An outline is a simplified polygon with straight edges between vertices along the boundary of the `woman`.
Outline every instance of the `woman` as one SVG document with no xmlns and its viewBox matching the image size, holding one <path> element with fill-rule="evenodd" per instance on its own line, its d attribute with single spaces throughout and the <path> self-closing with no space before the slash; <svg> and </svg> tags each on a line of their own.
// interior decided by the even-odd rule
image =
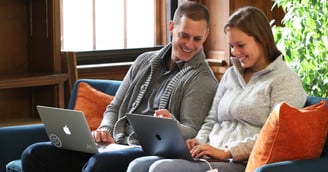
<svg viewBox="0 0 328 172">
<path fill-rule="evenodd" d="M 231 60 L 233 66 L 226 71 L 219 85 L 209 113 L 195 139 L 187 139 L 186 143 L 193 157 L 200 158 L 211 159 L 207 162 L 193 162 L 181 159 L 165 159 L 155 156 L 141 157 L 131 162 L 128 168 L 128 171 L 138 172 L 139 171 L 161 172 L 166 171 L 205 171 L 210 169 L 210 166 L 217 169 L 221 172 L 244 172 L 248 158 L 251 152 L 257 136 L 270 113 L 276 105 L 282 101 L 285 101 L 291 105 L 301 108 L 304 104 L 307 96 L 296 73 L 287 66 L 280 52 L 275 45 L 272 31 L 268 20 L 262 11 L 254 7 L 245 7 L 238 10 L 230 16 L 224 28 L 231 50 L 232 55 Z"/>
</svg>

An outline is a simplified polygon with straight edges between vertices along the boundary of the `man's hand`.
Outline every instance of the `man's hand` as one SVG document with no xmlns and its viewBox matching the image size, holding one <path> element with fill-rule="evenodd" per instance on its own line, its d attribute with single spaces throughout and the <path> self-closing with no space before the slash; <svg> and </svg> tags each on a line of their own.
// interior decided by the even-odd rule
<svg viewBox="0 0 328 172">
<path fill-rule="evenodd" d="M 164 118 L 168 118 L 171 119 L 172 118 L 172 114 L 166 109 L 158 109 L 160 110 L 156 110 L 154 114 L 154 117 Z"/>
<path fill-rule="evenodd" d="M 106 145 L 111 144 L 116 142 L 114 140 L 107 130 L 102 129 L 98 129 L 93 131 L 92 130 L 92 135 L 96 143 L 104 145 Z"/>
</svg>

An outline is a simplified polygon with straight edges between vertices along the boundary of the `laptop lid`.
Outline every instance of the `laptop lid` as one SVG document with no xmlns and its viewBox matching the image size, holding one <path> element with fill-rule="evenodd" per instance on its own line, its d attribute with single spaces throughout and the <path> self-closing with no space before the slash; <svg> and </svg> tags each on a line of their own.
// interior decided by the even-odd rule
<svg viewBox="0 0 328 172">
<path fill-rule="evenodd" d="M 127 114 L 127 117 L 137 136 L 141 146 L 145 152 L 150 155 L 154 155 L 161 156 L 165 158 L 180 159 L 184 159 L 194 161 L 195 159 L 191 155 L 188 149 L 184 139 L 180 132 L 180 131 L 175 121 L 171 119 L 159 118 L 147 115 L 131 114 Z"/>
<path fill-rule="evenodd" d="M 83 152 L 92 153 L 98 153 L 98 149 L 96 143 L 95 143 L 88 125 L 83 112 L 79 111 L 59 108 L 38 105 L 37 110 L 44 125 L 50 141 L 56 147 L 64 149 Z"/>
</svg>

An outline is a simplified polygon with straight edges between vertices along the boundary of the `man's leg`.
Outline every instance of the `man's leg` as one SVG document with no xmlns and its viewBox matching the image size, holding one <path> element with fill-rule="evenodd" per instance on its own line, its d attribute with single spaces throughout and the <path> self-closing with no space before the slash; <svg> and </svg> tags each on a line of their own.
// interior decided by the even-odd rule
<svg viewBox="0 0 328 172">
<path fill-rule="evenodd" d="M 143 156 L 145 156 L 145 154 L 142 149 L 143 148 L 128 148 L 126 149 L 118 150 L 106 152 L 99 153 L 90 158 L 83 168 L 83 172 L 112 172 L 110 171 L 117 172 L 126 172 L 128 166 L 130 162 L 136 158 Z"/>
<path fill-rule="evenodd" d="M 26 148 L 22 154 L 22 167 L 24 172 L 66 172 L 81 171 L 83 166 L 89 159 L 93 154 L 86 153 L 80 152 L 70 151 L 59 149 L 55 147 L 49 142 L 42 142 L 33 144 Z"/>
</svg>

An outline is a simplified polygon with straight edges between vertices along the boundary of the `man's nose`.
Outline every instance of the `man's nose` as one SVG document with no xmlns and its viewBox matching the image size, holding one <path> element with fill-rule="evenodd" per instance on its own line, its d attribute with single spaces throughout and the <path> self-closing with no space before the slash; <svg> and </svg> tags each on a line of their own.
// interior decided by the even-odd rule
<svg viewBox="0 0 328 172">
<path fill-rule="evenodd" d="M 189 38 L 185 44 L 186 47 L 191 49 L 192 48 L 194 47 L 194 42 L 193 38 Z"/>
</svg>

